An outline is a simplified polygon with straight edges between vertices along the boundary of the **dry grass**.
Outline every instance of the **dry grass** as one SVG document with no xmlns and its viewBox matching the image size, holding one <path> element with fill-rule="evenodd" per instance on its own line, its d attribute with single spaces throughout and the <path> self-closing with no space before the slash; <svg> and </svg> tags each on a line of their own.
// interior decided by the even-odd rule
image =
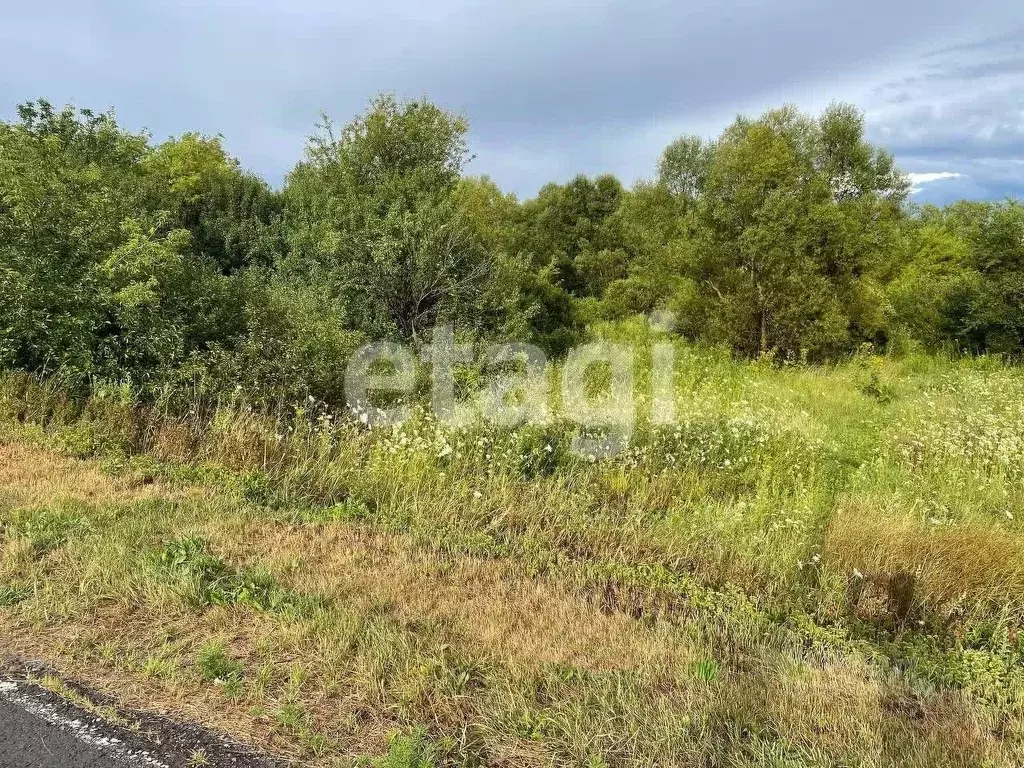
<svg viewBox="0 0 1024 768">
<path fill-rule="evenodd" d="M 899 757 L 898 744 L 914 744 L 914 751 L 902 758 L 907 761 L 968 766 L 987 763 L 999 764 L 1008 757 L 992 737 L 997 718 L 978 711 L 961 694 L 933 697 L 926 701 L 885 685 L 859 665 L 839 662 L 823 667 L 801 665 L 775 671 L 770 680 L 774 690 L 765 696 L 769 721 L 792 741 L 799 741 L 801 734 L 816 733 L 819 747 L 830 755 L 857 754 L 868 764 L 882 764 Z M 750 697 L 749 687 L 738 692 L 740 696 Z"/>
<path fill-rule="evenodd" d="M 198 517 L 217 505 L 192 508 L 187 494 L 177 497 L 227 562 L 265 566 L 298 593 L 326 595 L 345 609 L 311 620 L 233 605 L 195 612 L 164 591 L 140 600 L 94 601 L 87 610 L 61 615 L 33 605 L 18 613 L 0 610 L 0 629 L 8 652 L 43 659 L 131 705 L 200 721 L 275 753 L 315 764 L 385 750 L 389 733 L 412 720 L 433 724 L 442 734 L 470 722 L 477 739 L 485 741 L 490 765 L 539 765 L 585 758 L 592 746 L 614 764 L 633 765 L 628 755 L 675 755 L 664 764 L 693 764 L 723 751 L 730 722 L 758 724 L 811 762 L 858 754 L 872 765 L 893 764 L 893 744 L 908 744 L 905 765 L 968 764 L 936 757 L 944 752 L 1010 765 L 1002 746 L 984 731 L 985 716 L 966 700 L 919 700 L 852 658 L 806 663 L 741 628 L 681 627 L 665 621 L 638 622 L 622 614 L 605 615 L 587 599 L 545 579 L 527 579 L 513 562 L 419 549 L 411 538 L 344 524 L 290 525 L 232 513 L 229 499 L 223 517 Z M 17 469 L 6 469 L 5 491 L 39 505 L 76 492 L 82 500 L 132 501 L 131 492 L 87 462 L 71 462 L 26 449 Z M 195 658 L 211 639 L 220 642 L 245 669 L 245 685 L 237 693 L 196 679 Z M 514 724 L 537 704 L 524 696 L 539 678 L 565 699 L 542 706 L 525 727 Z M 530 727 L 561 744 L 556 752 L 514 732 Z M 556 669 L 596 675 L 592 683 L 560 683 Z M 692 677 L 689 669 L 728 650 L 725 664 L 706 661 L 710 672 Z M 598 736 L 621 707 L 634 710 L 611 732 Z M 60 467 L 51 488 L 31 467 Z M 740 751 L 732 759 L 760 765 L 760 759 Z M 50 589 L 76 589 L 53 575 Z M 63 566 L 58 552 L 48 566 L 57 574 Z M 906 713 L 893 701 L 915 701 Z M 450 675 L 471 675 L 453 683 Z"/>
<path fill-rule="evenodd" d="M 846 573 L 862 573 L 866 582 L 886 586 L 889 601 L 897 604 L 902 601 L 921 602 L 940 609 L 958 601 L 981 602 L 998 605 L 1019 601 L 1024 593 L 1024 543 L 1018 535 L 997 524 L 981 525 L 977 523 L 938 525 L 902 516 L 897 510 L 849 501 L 839 507 L 828 528 L 825 549 L 828 561 Z M 910 591 L 905 595 L 894 594 L 899 589 Z"/>
<path fill-rule="evenodd" d="M 597 672 L 621 669 L 663 669 L 683 666 L 699 656 L 683 638 L 660 627 L 641 626 L 623 614 L 604 615 L 590 602 L 551 582 L 523 579 L 519 568 L 507 561 L 466 556 L 452 557 L 418 549 L 408 537 L 378 534 L 370 530 L 338 525 L 298 527 L 270 523 L 248 525 L 242 530 L 214 532 L 219 548 L 232 563 L 252 559 L 286 575 L 287 583 L 303 594 L 323 594 L 365 611 L 386 604 L 405 621 L 445 625 L 465 646 L 483 657 L 529 667 L 556 663 Z"/>
<path fill-rule="evenodd" d="M 199 684 L 192 670 L 195 657 L 204 639 L 217 637 L 230 645 L 234 656 L 253 669 L 259 669 L 263 657 L 252 643 L 254 638 L 274 638 L 280 630 L 272 620 L 256 612 L 215 610 L 205 614 L 156 614 L 143 610 L 130 615 L 120 611 L 96 612 L 76 622 L 25 622 L 0 612 L 0 630 L 6 653 L 22 659 L 41 660 L 58 672 L 116 699 L 122 707 L 152 712 L 203 725 L 240 742 L 285 758 L 297 758 L 302 754 L 294 739 L 273 728 L 273 697 L 259 701 L 269 712 L 253 714 L 253 700 L 225 698 L 222 688 Z M 373 727 L 368 726 L 352 744 L 356 750 L 374 753 L 383 750 L 394 723 L 382 723 Z M 273 670 L 278 681 L 288 667 L 283 661 Z M 153 659 L 168 661 L 164 668 L 152 664 Z"/>
<path fill-rule="evenodd" d="M 171 499 L 179 497 L 183 491 L 169 488 L 157 480 L 146 480 L 128 476 L 116 477 L 104 472 L 95 464 L 71 458 L 25 443 L 0 443 L 0 503 L 10 508 L 38 506 L 68 501 L 105 506 L 160 498 Z"/>
</svg>

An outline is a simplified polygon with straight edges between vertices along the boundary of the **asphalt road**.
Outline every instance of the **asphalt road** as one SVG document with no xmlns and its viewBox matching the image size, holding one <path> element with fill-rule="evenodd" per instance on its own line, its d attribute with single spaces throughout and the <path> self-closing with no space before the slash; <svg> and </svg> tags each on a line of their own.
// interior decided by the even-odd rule
<svg viewBox="0 0 1024 768">
<path fill-rule="evenodd" d="M 118 749 L 118 743 L 77 717 L 69 706 L 61 706 L 58 702 L 41 700 L 15 682 L 0 682 L 0 768 L 134 768 L 138 766 L 156 766 L 151 762 L 131 758 L 128 753 Z"/>
<path fill-rule="evenodd" d="M 0 768 L 125 768 L 131 764 L 108 755 L 99 747 L 86 744 L 73 735 L 5 699 L 0 698 Z"/>
<path fill-rule="evenodd" d="M 182 768 L 199 764 L 214 768 L 284 768 L 281 764 L 228 741 L 222 736 L 197 725 L 173 721 L 153 714 L 117 708 L 120 721 L 134 724 L 130 729 L 109 723 L 39 686 L 28 676 L 0 676 L 0 768 Z M 91 699 L 107 706 L 115 704 L 110 699 L 88 692 Z M 86 690 L 79 687 L 75 691 L 80 695 Z M 195 760 L 200 754 L 202 762 Z"/>
</svg>

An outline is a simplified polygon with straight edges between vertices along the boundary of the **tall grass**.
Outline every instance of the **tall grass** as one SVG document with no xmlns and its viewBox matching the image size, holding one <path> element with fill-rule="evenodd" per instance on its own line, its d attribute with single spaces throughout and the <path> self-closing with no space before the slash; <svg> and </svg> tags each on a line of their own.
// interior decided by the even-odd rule
<svg viewBox="0 0 1024 768">
<path fill-rule="evenodd" d="M 549 423 L 510 429 L 479 422 L 455 429 L 421 409 L 401 427 L 373 428 L 314 403 L 269 414 L 251 409 L 242 397 L 181 411 L 137 404 L 124 388 L 98 386 L 87 400 L 74 400 L 51 382 L 8 374 L 0 385 L 0 417 L 8 438 L 98 460 L 125 482 L 206 486 L 210 498 L 43 510 L 12 501 L 4 515 L 4 564 L 13 615 L 89 617 L 120 604 L 120 621 L 140 610 L 167 620 L 199 610 L 206 632 L 231 623 L 242 645 L 258 641 L 230 617 L 255 612 L 288 636 L 287 653 L 364 697 L 340 707 L 345 715 L 413 729 L 392 746 L 392 760 L 476 759 L 494 765 L 816 764 L 1010 764 L 1022 755 L 1024 550 L 1018 525 L 1024 510 L 1024 374 L 993 361 L 861 358 L 828 368 L 737 362 L 718 352 L 679 347 L 676 385 L 677 425 L 657 428 L 642 419 L 628 451 L 594 462 L 568 450 L 577 428 L 557 413 Z M 330 684 L 279 681 L 281 745 L 306 756 L 344 754 L 353 732 L 329 716 Z M 556 606 L 590 626 L 587 612 L 627 622 L 620 634 L 575 645 L 544 628 L 562 626 Z M 620 672 L 573 667 L 571 658 L 596 657 L 603 641 L 627 655 Z M 514 620 L 502 600 L 529 601 L 529 584 L 552 591 L 536 611 L 543 621 Z M 245 672 L 225 695 L 254 697 L 270 683 Z M 163 669 L 152 628 L 138 628 L 139 642 L 151 650 L 145 669 Z M 522 651 L 533 641 L 561 665 L 536 667 Z M 476 615 L 463 610 L 477 586 L 486 597 Z M 183 576 L 160 557 L 202 564 Z M 238 652 L 251 664 L 261 657 L 256 648 Z"/>
</svg>

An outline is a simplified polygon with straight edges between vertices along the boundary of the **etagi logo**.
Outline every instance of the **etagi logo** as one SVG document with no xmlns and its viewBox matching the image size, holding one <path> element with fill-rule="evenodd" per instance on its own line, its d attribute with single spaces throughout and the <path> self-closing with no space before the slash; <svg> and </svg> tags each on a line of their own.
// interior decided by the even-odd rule
<svg viewBox="0 0 1024 768">
<path fill-rule="evenodd" d="M 655 426 L 675 423 L 674 377 L 676 348 L 670 341 L 655 342 L 641 352 L 634 345 L 602 341 L 580 345 L 570 350 L 556 377 L 549 376 L 548 358 L 538 346 L 522 343 L 490 344 L 483 353 L 489 386 L 460 401 L 456 394 L 456 366 L 474 361 L 474 346 L 457 342 L 451 324 L 435 327 L 431 344 L 422 348 L 418 359 L 428 367 L 431 386 L 430 408 L 438 420 L 452 426 L 463 426 L 478 418 L 495 425 L 511 427 L 549 422 L 551 415 L 551 380 L 559 380 L 560 415 L 581 427 L 581 434 L 573 441 L 573 451 L 586 458 L 606 458 L 617 454 L 629 446 L 637 416 L 637 366 L 643 358 L 650 371 L 650 419 Z M 411 417 L 409 400 L 417 381 L 417 355 L 411 347 L 397 342 L 375 342 L 362 346 L 350 360 L 345 379 L 347 404 L 370 426 L 395 426 Z M 656 313 L 650 320 L 654 330 L 670 331 L 674 321 L 670 313 Z M 384 406 L 373 404 L 384 394 L 392 404 Z"/>
</svg>

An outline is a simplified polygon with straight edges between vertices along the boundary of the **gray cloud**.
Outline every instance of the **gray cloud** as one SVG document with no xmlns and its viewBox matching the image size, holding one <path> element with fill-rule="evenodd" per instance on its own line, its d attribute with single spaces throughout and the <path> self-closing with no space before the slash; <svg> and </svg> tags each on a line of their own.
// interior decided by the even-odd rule
<svg viewBox="0 0 1024 768">
<path fill-rule="evenodd" d="M 962 197 L 998 198 L 1024 195 L 1024 29 L 968 44 L 945 47 L 921 58 L 916 64 L 916 72 L 877 87 L 867 105 L 873 138 L 892 150 L 905 170 L 919 173 L 956 172 L 959 177 L 924 186 L 914 199 L 939 203 Z"/>
<path fill-rule="evenodd" d="M 869 0 L 860 3 L 783 0 L 768 5 L 747 0 L 596 0 L 534 0 L 492 6 L 471 0 L 360 2 L 339 3 L 320 0 L 149 2 L 57 0 L 7 9 L 0 37 L 0 102 L 7 105 L 38 96 L 100 109 L 113 105 L 127 126 L 148 126 L 158 138 L 188 130 L 225 134 L 227 145 L 248 165 L 276 183 L 301 155 L 303 141 L 322 109 L 346 121 L 380 90 L 431 98 L 470 117 L 476 159 L 471 168 L 526 196 L 544 183 L 578 173 L 614 172 L 629 181 L 652 172 L 661 148 L 679 132 L 718 133 L 737 112 L 751 112 L 789 101 L 815 110 L 837 97 L 867 106 L 877 139 L 890 144 L 909 171 L 960 171 L 966 177 L 941 184 L 976 184 L 987 189 L 1020 181 L 1020 168 L 1007 172 L 1020 137 L 1019 91 L 1024 60 L 1018 36 L 1004 31 L 1024 25 L 1024 11 L 1015 0 L 908 0 L 898 3 Z M 1008 159 L 1001 173 L 992 161 L 1003 155 Z M 984 95 L 973 85 L 978 79 L 990 84 Z"/>
</svg>

